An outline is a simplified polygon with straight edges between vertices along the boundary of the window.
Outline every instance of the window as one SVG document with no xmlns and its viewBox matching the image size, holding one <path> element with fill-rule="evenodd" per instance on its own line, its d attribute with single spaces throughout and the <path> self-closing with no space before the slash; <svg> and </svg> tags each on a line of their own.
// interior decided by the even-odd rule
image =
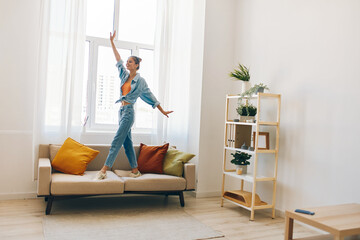
<svg viewBox="0 0 360 240">
<path fill-rule="evenodd" d="M 110 131 L 116 130 L 118 123 L 118 113 L 119 105 L 114 102 L 120 98 L 120 81 L 117 68 L 115 67 L 116 61 L 111 48 L 109 37 L 109 33 L 115 29 L 117 33 L 114 42 L 124 62 L 132 55 L 140 56 L 143 60 L 139 72 L 146 80 L 151 90 L 155 93 L 157 92 L 154 83 L 154 42 L 157 0 L 88 0 L 87 5 L 87 20 L 86 35 L 85 64 L 84 73 L 86 84 L 86 99 L 84 99 L 84 118 L 88 118 L 86 127 L 91 130 Z M 139 98 L 135 105 L 136 116 L 133 128 L 135 132 L 149 132 L 155 122 L 154 112 L 151 107 Z"/>
</svg>

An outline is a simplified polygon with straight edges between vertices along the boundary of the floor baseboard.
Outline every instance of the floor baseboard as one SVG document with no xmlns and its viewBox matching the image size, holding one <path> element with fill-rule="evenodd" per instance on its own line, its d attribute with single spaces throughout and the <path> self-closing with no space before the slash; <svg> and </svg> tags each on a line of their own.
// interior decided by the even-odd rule
<svg viewBox="0 0 360 240">
<path fill-rule="evenodd" d="M 221 195 L 221 192 L 195 192 L 195 197 L 198 198 L 214 197 L 219 197 L 220 199 Z"/>
<path fill-rule="evenodd" d="M 0 193 L 0 200 L 8 200 L 25 199 L 29 199 L 38 197 L 36 192 L 29 192 L 27 193 Z"/>
</svg>

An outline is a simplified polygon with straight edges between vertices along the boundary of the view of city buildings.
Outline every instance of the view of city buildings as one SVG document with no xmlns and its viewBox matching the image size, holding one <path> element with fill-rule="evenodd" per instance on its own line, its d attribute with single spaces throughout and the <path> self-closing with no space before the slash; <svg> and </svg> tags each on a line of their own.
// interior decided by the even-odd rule
<svg viewBox="0 0 360 240">
<path fill-rule="evenodd" d="M 120 81 L 118 76 L 110 75 L 98 74 L 96 85 L 96 110 L 95 119 L 96 123 L 105 124 L 116 124 L 118 121 L 118 111 L 119 105 L 114 103 L 119 99 L 120 93 Z"/>
</svg>

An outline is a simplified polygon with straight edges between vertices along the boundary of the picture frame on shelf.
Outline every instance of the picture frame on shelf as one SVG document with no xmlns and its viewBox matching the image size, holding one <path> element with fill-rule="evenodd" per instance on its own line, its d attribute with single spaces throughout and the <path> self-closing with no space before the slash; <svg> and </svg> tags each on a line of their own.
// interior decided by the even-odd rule
<svg viewBox="0 0 360 240">
<path fill-rule="evenodd" d="M 269 132 L 259 132 L 258 151 L 259 150 L 268 150 L 270 149 L 269 142 Z M 253 145 L 255 149 L 256 139 L 256 132 L 253 132 Z"/>
</svg>

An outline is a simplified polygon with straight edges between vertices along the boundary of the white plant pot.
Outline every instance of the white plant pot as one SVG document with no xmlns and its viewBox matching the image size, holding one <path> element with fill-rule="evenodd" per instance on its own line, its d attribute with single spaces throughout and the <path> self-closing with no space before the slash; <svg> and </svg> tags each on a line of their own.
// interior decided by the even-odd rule
<svg viewBox="0 0 360 240">
<path fill-rule="evenodd" d="M 240 93 L 243 93 L 251 88 L 251 83 L 248 81 L 241 81 L 242 83 L 242 92 Z"/>
<path fill-rule="evenodd" d="M 247 165 L 236 165 L 236 173 L 239 175 L 246 174 L 247 172 Z"/>
<path fill-rule="evenodd" d="M 255 116 L 240 116 L 240 122 L 254 122 L 255 118 Z"/>
</svg>

